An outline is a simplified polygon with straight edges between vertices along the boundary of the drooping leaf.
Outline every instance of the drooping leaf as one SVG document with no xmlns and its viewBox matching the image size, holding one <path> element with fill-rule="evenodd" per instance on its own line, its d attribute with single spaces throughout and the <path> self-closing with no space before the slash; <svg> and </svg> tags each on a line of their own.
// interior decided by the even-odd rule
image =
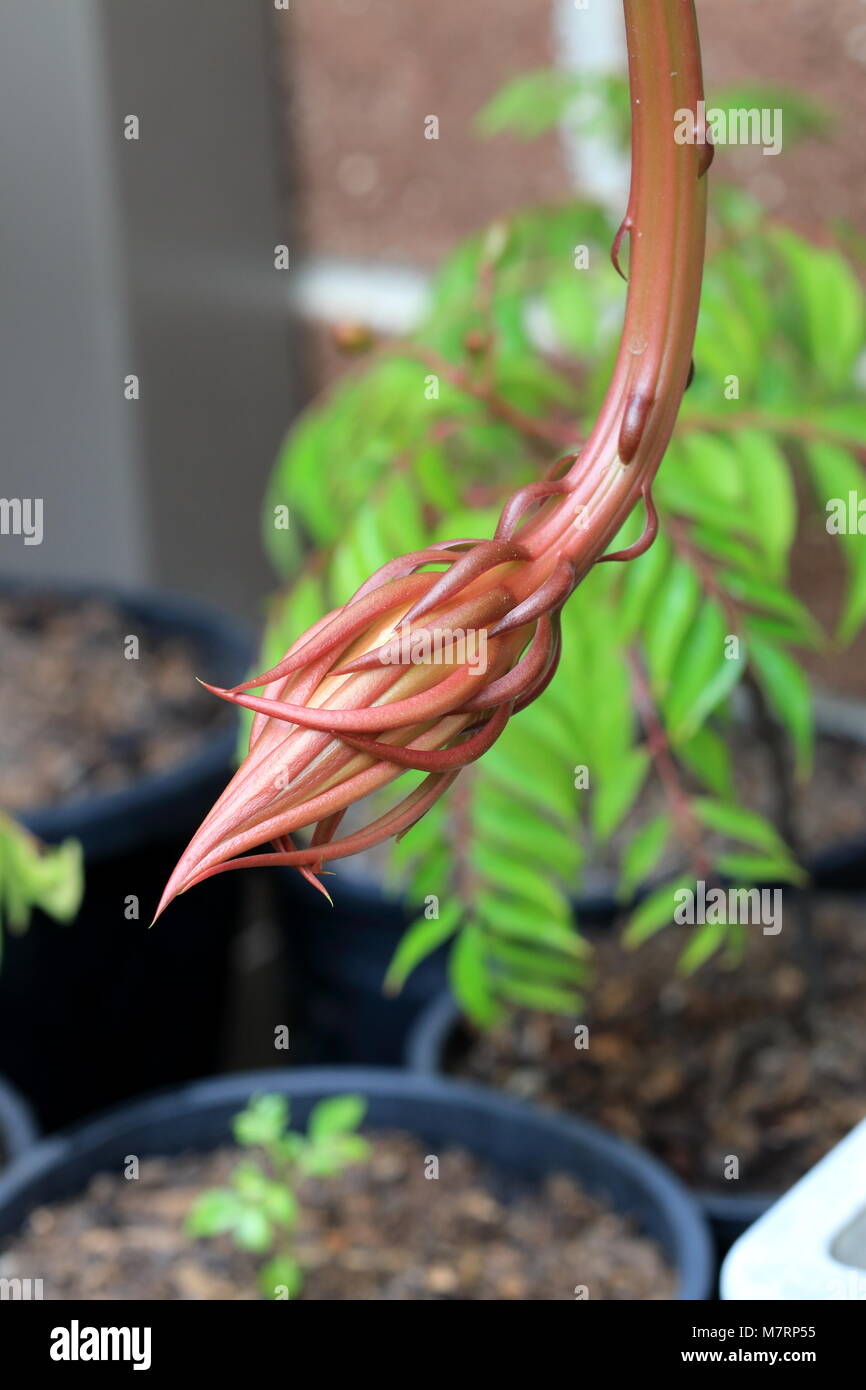
<svg viewBox="0 0 866 1390">
<path fill-rule="evenodd" d="M 807 678 L 800 667 L 776 644 L 752 634 L 749 640 L 749 655 L 770 707 L 788 731 L 793 741 L 800 775 L 805 777 L 811 764 L 814 744 L 814 725 L 811 692 Z"/>
<path fill-rule="evenodd" d="M 397 946 L 388 967 L 383 986 L 386 993 L 391 994 L 399 993 L 411 973 L 419 964 L 448 940 L 458 928 L 462 915 L 462 910 L 455 898 L 442 903 L 438 918 L 418 918 L 406 929 Z"/>
<path fill-rule="evenodd" d="M 665 813 L 656 816 L 646 822 L 632 838 L 622 856 L 618 896 L 622 902 L 627 902 L 656 866 L 670 838 L 673 826 L 670 815 Z"/>
<path fill-rule="evenodd" d="M 692 886 L 687 880 L 679 880 L 672 882 L 667 882 L 656 888 L 643 899 L 631 915 L 622 937 L 624 945 L 629 948 L 637 947 L 661 930 L 673 922 L 676 908 L 676 896 L 678 892 Z"/>
<path fill-rule="evenodd" d="M 465 1012 L 482 1027 L 491 1027 L 502 1014 L 491 987 L 491 981 L 486 958 L 484 935 L 477 926 L 469 925 L 460 932 L 449 955 L 449 976 L 451 987 L 458 1002 Z"/>
</svg>

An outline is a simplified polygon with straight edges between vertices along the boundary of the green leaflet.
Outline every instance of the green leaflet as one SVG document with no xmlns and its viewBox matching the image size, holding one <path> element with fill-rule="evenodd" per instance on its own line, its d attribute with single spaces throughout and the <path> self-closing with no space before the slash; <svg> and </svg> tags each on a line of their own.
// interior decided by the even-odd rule
<svg viewBox="0 0 866 1390">
<path fill-rule="evenodd" d="M 530 946 L 517 944 L 508 938 L 487 933 L 487 953 L 494 967 L 501 967 L 532 984 L 539 984 L 545 981 L 573 987 L 584 983 L 587 973 L 585 959 L 564 955 L 556 955 L 541 949 L 537 941 Z"/>
<path fill-rule="evenodd" d="M 382 500 L 380 516 L 381 533 L 386 543 L 387 554 L 386 559 L 392 558 L 395 552 L 416 550 L 423 547 L 427 540 L 427 529 L 424 524 L 419 499 L 408 476 L 398 473 L 387 486 Z"/>
<path fill-rule="evenodd" d="M 657 697 L 665 695 L 674 665 L 684 639 L 697 612 L 701 597 L 700 585 L 693 568 L 676 558 L 671 564 L 663 582 L 655 595 L 642 631 L 643 645 L 653 691 Z"/>
<path fill-rule="evenodd" d="M 761 83 L 747 83 L 724 87 L 713 91 L 711 105 L 734 110 L 782 110 L 782 126 L 786 147 L 806 137 L 825 137 L 832 133 L 835 124 L 833 116 L 825 108 L 806 97 L 799 91 L 787 87 Z"/>
<path fill-rule="evenodd" d="M 392 846 L 392 858 L 402 868 L 407 868 L 417 859 L 422 857 L 442 844 L 445 833 L 446 816 L 442 802 L 436 802 L 420 820 L 415 822 Z"/>
<path fill-rule="evenodd" d="M 618 757 L 614 768 L 609 769 L 597 782 L 594 788 L 591 804 L 591 815 L 593 832 L 596 838 L 603 843 L 613 834 L 637 799 L 646 777 L 649 766 L 649 755 L 642 749 L 632 748 Z"/>
<path fill-rule="evenodd" d="M 705 785 L 723 800 L 733 799 L 734 792 L 730 753 L 724 738 L 705 724 L 685 740 L 678 743 L 676 750 L 678 756 L 692 772 L 696 774 Z"/>
<path fill-rule="evenodd" d="M 576 796 L 570 767 L 539 758 L 533 743 L 510 741 L 507 752 L 497 743 L 486 756 L 486 774 L 504 789 L 514 792 L 520 798 L 544 812 L 551 812 L 564 820 L 574 813 Z"/>
<path fill-rule="evenodd" d="M 583 87 L 582 79 L 563 70 L 543 69 L 521 75 L 502 86 L 476 116 L 476 127 L 482 135 L 491 136 L 507 131 L 529 138 L 534 138 L 558 123 Z"/>
<path fill-rule="evenodd" d="M 745 661 L 728 653 L 728 622 L 717 603 L 705 601 L 683 639 L 663 702 L 663 713 L 670 738 L 676 744 L 693 736 L 712 712 L 730 693 L 745 672 Z"/>
<path fill-rule="evenodd" d="M 846 262 L 834 252 L 822 250 L 787 229 L 776 227 L 769 234 L 788 269 L 797 292 L 802 319 L 803 341 L 813 372 L 832 390 L 840 390 L 849 385 L 856 359 L 863 347 L 864 331 L 863 295 L 858 280 Z"/>
<path fill-rule="evenodd" d="M 0 814 L 0 945 L 4 926 L 14 933 L 21 933 L 27 928 L 32 911 L 38 908 L 58 922 L 70 922 L 75 918 L 82 900 L 84 888 L 84 868 L 81 847 L 77 841 L 67 840 L 57 847 L 45 846 L 9 817 Z"/>
<path fill-rule="evenodd" d="M 412 463 L 418 485 L 420 497 L 430 505 L 441 511 L 450 511 L 458 505 L 459 494 L 442 449 L 430 444 L 424 444 L 418 451 Z"/>
<path fill-rule="evenodd" d="M 778 645 L 752 634 L 749 640 L 749 655 L 770 707 L 791 736 L 795 749 L 799 774 L 805 778 L 811 765 L 814 741 L 814 730 L 811 691 L 802 669 Z"/>
<path fill-rule="evenodd" d="M 654 594 L 671 564 L 671 546 L 664 534 L 659 535 L 649 551 L 624 567 L 625 575 L 622 586 L 622 592 L 615 618 L 623 641 L 627 641 L 638 632 L 653 600 Z"/>
<path fill-rule="evenodd" d="M 556 914 L 541 913 L 535 904 L 510 898 L 507 894 L 498 897 L 495 889 L 479 892 L 476 903 L 477 917 L 490 934 L 528 942 L 581 959 L 585 958 L 589 950 L 586 942 L 578 934 L 573 921 L 571 906 L 567 898 L 561 894 Z"/>
<path fill-rule="evenodd" d="M 464 927 L 457 938 L 449 957 L 449 980 L 457 1001 L 471 1019 L 483 1027 L 492 1027 L 501 1016 L 501 1009 L 495 998 L 487 965 L 484 933 L 475 925 L 471 924 Z"/>
<path fill-rule="evenodd" d="M 425 905 L 431 895 L 439 896 L 451 884 L 453 876 L 453 847 L 444 836 L 441 843 L 429 846 L 421 858 L 417 860 L 410 871 L 400 876 L 388 874 L 394 890 L 402 894 L 407 904 L 412 906 Z"/>
<path fill-rule="evenodd" d="M 702 479 L 688 471 L 677 440 L 673 448 L 669 449 L 664 466 L 660 471 L 654 490 L 655 499 L 662 512 L 679 516 L 712 526 L 718 524 L 722 505 L 717 498 L 708 493 L 702 484 Z M 725 513 L 727 526 L 740 536 L 749 536 L 748 519 L 740 508 Z"/>
<path fill-rule="evenodd" d="M 614 270 L 610 264 L 607 250 L 583 242 L 577 236 L 571 246 L 563 246 L 562 261 L 547 278 L 544 287 L 544 304 L 550 316 L 556 337 L 562 348 L 574 354 L 578 359 L 589 358 L 598 353 L 601 345 L 600 320 L 604 323 L 604 309 L 616 287 Z M 585 245 L 588 264 L 584 267 L 575 264 L 574 245 Z M 611 316 L 605 336 L 608 340 L 617 321 Z M 597 273 L 600 266 L 606 267 L 604 276 Z"/>
<path fill-rule="evenodd" d="M 306 1135 L 288 1129 L 289 1105 L 283 1096 L 273 1093 L 252 1096 L 245 1110 L 233 1118 L 232 1128 L 238 1145 L 254 1151 L 237 1163 L 230 1174 L 231 1186 L 200 1192 L 188 1213 L 183 1227 L 188 1235 L 199 1238 L 230 1234 L 239 1249 L 269 1256 L 258 1270 L 257 1281 L 261 1293 L 269 1299 L 293 1297 L 300 1291 L 304 1270 L 295 1255 L 293 1239 L 300 1212 L 298 1186 L 306 1175 L 322 1179 L 336 1175 L 350 1164 L 369 1158 L 369 1143 L 356 1131 L 367 1109 L 367 1101 L 359 1095 L 330 1096 L 320 1101 L 311 1109 Z"/>
<path fill-rule="evenodd" d="M 717 503 L 720 508 L 734 507 L 745 499 L 745 471 L 735 445 L 728 437 L 716 434 L 692 432 L 685 435 L 678 443 L 678 449 L 683 455 L 682 469 L 703 494 Z"/>
<path fill-rule="evenodd" d="M 787 855 L 752 855 L 740 853 L 727 853 L 718 856 L 716 863 L 719 872 L 735 882 L 753 886 L 761 884 L 784 882 L 801 885 L 807 881 L 807 874 Z"/>
<path fill-rule="evenodd" d="M 705 798 L 694 798 L 691 804 L 694 812 L 705 826 L 725 836 L 770 852 L 781 857 L 789 857 L 787 847 L 779 834 L 764 817 L 753 811 L 733 803 L 725 803 Z"/>
<path fill-rule="evenodd" d="M 672 832 L 673 824 L 669 814 L 660 814 L 650 820 L 633 836 L 623 854 L 621 862 L 618 895 L 620 902 L 628 902 L 635 891 L 649 876 L 661 858 Z"/>
<path fill-rule="evenodd" d="M 624 945 L 629 948 L 635 948 L 673 922 L 676 905 L 676 895 L 678 891 L 691 888 L 694 881 L 681 879 L 672 882 L 668 882 L 655 889 L 644 898 L 631 915 L 622 937 Z"/>
<path fill-rule="evenodd" d="M 538 911 L 557 915 L 560 907 L 561 896 L 547 878 L 541 865 L 529 865 L 516 860 L 492 845 L 477 841 L 472 845 L 470 853 L 472 866 L 497 893 L 531 903 Z"/>
<path fill-rule="evenodd" d="M 827 430 L 840 437 L 834 441 L 843 445 L 848 444 L 855 449 L 862 447 L 863 440 L 866 435 L 866 401 L 860 389 L 855 399 L 832 402 L 824 405 L 810 417 L 811 423 L 820 430 Z"/>
<path fill-rule="evenodd" d="M 497 976 L 496 983 L 498 995 L 505 997 L 512 1004 L 558 1015 L 570 1016 L 578 1012 L 582 1003 L 581 993 L 575 989 L 567 989 L 550 984 L 530 980 L 525 977 L 509 973 Z"/>
<path fill-rule="evenodd" d="M 576 74 L 558 68 L 536 70 L 511 79 L 498 90 L 476 117 L 476 127 L 482 135 L 491 136 L 507 132 L 532 140 L 565 119 L 571 127 L 586 133 L 603 129 L 608 136 L 613 131 L 618 144 L 625 149 L 628 141 L 629 125 L 629 103 L 627 82 L 620 74 Z"/>
<path fill-rule="evenodd" d="M 538 363 L 531 357 L 522 354 L 503 359 L 499 365 L 496 377 L 497 388 L 520 408 L 540 416 L 557 404 L 572 408 L 574 394 L 572 385 L 559 375 Z"/>
<path fill-rule="evenodd" d="M 573 820 L 570 827 L 560 826 L 501 793 L 482 778 L 482 785 L 477 791 L 473 808 L 473 819 L 476 832 L 496 846 L 554 873 L 563 882 L 571 885 L 576 879 L 582 857 L 581 847 L 577 839 L 577 826 Z"/>
<path fill-rule="evenodd" d="M 797 505 L 789 466 L 781 450 L 771 435 L 764 431 L 742 430 L 737 433 L 735 445 L 741 461 L 746 490 L 746 504 L 753 524 L 752 533 L 760 546 L 775 578 L 783 580 L 786 573 L 788 552 L 796 530 Z"/>
<path fill-rule="evenodd" d="M 418 965 L 452 936 L 459 927 L 462 915 L 460 905 L 453 899 L 449 899 L 441 907 L 438 919 L 417 918 L 406 930 L 399 943 L 389 964 L 383 986 L 386 993 L 391 994 L 399 993 L 411 973 Z"/>
<path fill-rule="evenodd" d="M 764 558 L 754 547 L 719 528 L 724 525 L 724 519 L 719 517 L 716 525 L 701 523 L 692 526 L 691 539 L 700 549 L 713 560 L 722 562 L 748 574 L 760 574 L 765 572 Z"/>
<path fill-rule="evenodd" d="M 827 527 L 835 529 L 843 548 L 848 575 L 848 590 L 838 624 L 837 639 L 845 643 L 853 638 L 866 615 L 866 544 L 860 530 L 861 515 L 859 505 L 866 492 L 866 476 L 859 461 L 845 449 L 834 443 L 815 442 L 805 445 L 805 452 L 818 502 L 827 515 Z M 862 523 L 866 534 L 866 515 Z M 860 421 L 866 430 L 866 418 Z"/>
<path fill-rule="evenodd" d="M 720 288 L 747 319 L 752 340 L 758 351 L 762 352 L 773 331 L 774 325 L 773 305 L 764 274 L 757 272 L 745 246 L 726 248 L 711 259 L 708 266 L 708 273 L 714 278 L 718 277 Z"/>
<path fill-rule="evenodd" d="M 311 1140 L 318 1141 L 355 1130 L 361 1124 L 367 1109 L 367 1101 L 359 1095 L 348 1094 L 327 1098 L 318 1102 L 312 1109 L 308 1122 L 308 1134 Z"/>
<path fill-rule="evenodd" d="M 820 645 L 822 638 L 820 629 L 806 607 L 788 591 L 766 580 L 727 571 L 720 571 L 718 578 L 725 590 L 739 603 L 783 620 L 789 630 L 796 634 L 800 644 L 805 646 Z"/>
<path fill-rule="evenodd" d="M 702 298 L 695 347 L 696 357 L 703 380 L 716 383 L 718 393 L 735 369 L 743 394 L 751 394 L 758 380 L 761 366 L 761 340 L 754 330 L 752 320 L 731 288 L 716 281 L 711 274 L 706 283 Z"/>
<path fill-rule="evenodd" d="M 700 966 L 725 944 L 730 929 L 726 924 L 705 923 L 693 929 L 689 942 L 683 951 L 678 962 L 678 971 L 685 975 L 693 974 Z"/>
</svg>

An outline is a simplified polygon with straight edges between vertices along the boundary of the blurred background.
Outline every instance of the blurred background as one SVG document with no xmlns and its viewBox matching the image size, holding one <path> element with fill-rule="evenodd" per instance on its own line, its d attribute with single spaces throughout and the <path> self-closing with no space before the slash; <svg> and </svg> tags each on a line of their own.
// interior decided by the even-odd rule
<svg viewBox="0 0 866 1390">
<path fill-rule="evenodd" d="M 2 340 L 3 494 L 45 496 L 45 540 L 29 549 L 3 537 L 0 572 L 180 588 L 253 618 L 270 581 L 259 542 L 259 505 L 281 434 L 302 401 L 342 369 L 327 327 L 350 318 L 392 332 L 413 324 L 423 303 L 426 274 L 456 240 L 501 214 L 528 203 L 561 202 L 575 186 L 617 208 L 623 207 L 625 168 L 604 138 L 479 139 L 473 117 L 503 82 L 522 71 L 558 64 L 581 71 L 623 70 L 621 6 L 611 0 L 578 11 L 571 0 L 480 0 L 470 7 L 455 0 L 293 0 L 284 8 L 270 0 L 2 0 L 3 46 L 0 73 L 0 170 L 6 195 L 2 231 Z M 725 166 L 772 211 L 806 232 L 839 218 L 861 221 L 866 154 L 861 137 L 866 105 L 866 5 L 857 0 L 816 7 L 807 0 L 699 0 L 708 88 L 755 81 L 790 86 L 828 107 L 836 121 L 831 142 L 800 142 L 774 158 L 754 159 L 751 151 L 724 151 Z M 428 115 L 439 118 L 438 140 L 423 138 Z M 285 246 L 289 267 L 275 268 L 276 246 Z M 138 399 L 126 398 L 128 376 L 138 377 Z"/>
</svg>

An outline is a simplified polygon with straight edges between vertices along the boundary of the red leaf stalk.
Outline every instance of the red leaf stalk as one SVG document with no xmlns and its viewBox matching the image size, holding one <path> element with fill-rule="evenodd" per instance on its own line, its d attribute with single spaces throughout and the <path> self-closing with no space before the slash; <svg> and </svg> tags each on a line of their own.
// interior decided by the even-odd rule
<svg viewBox="0 0 866 1390">
<path fill-rule="evenodd" d="M 441 796 L 464 765 L 485 753 L 513 715 L 540 694 L 554 674 L 559 654 L 559 611 L 596 561 L 633 558 L 652 541 L 657 526 L 649 490 L 670 438 L 690 370 L 704 255 L 707 169 L 712 146 L 676 142 L 677 112 L 701 110 L 702 78 L 693 0 L 625 0 L 632 110 L 632 174 L 628 209 L 612 250 L 615 265 L 626 233 L 630 243 L 629 285 L 623 330 L 613 376 L 594 428 L 580 451 L 555 465 L 547 479 L 520 489 L 505 505 L 493 540 L 459 540 L 399 557 L 378 571 L 351 599 L 300 636 L 277 667 L 231 690 L 208 689 L 255 714 L 247 757 L 177 863 L 156 914 L 177 894 L 220 871 L 263 864 L 293 865 L 322 890 L 316 874 L 324 862 L 354 854 L 409 828 Z M 427 773 L 420 786 L 361 831 L 336 836 L 346 809 L 396 779 L 409 767 Z M 608 545 L 641 497 L 648 511 L 643 540 L 616 555 L 604 555 Z M 296 846 L 294 835 L 311 829 L 309 845 Z"/>
</svg>

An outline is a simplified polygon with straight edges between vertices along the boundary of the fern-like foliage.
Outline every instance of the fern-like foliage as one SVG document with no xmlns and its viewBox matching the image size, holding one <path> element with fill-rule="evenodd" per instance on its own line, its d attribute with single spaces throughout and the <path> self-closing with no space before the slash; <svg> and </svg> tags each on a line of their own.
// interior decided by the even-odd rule
<svg viewBox="0 0 866 1390">
<path fill-rule="evenodd" d="M 541 699 L 509 723 L 501 740 L 393 850 L 392 869 L 412 902 L 424 905 L 397 951 L 386 984 L 395 990 L 427 953 L 450 940 L 453 987 L 466 1010 L 489 1023 L 509 1004 L 570 1012 L 587 980 L 588 951 L 575 926 L 573 904 L 587 865 L 614 853 L 623 904 L 653 881 L 632 911 L 626 938 L 636 944 L 672 920 L 672 889 L 702 876 L 748 883 L 799 881 L 803 873 L 779 832 L 738 797 L 731 747 L 738 726 L 733 709 L 745 697 L 786 731 L 801 776 L 807 776 L 814 742 L 810 688 L 797 653 L 853 636 L 866 614 L 866 549 L 860 534 L 839 534 L 849 578 L 836 633 L 827 635 L 789 587 L 789 563 L 803 509 L 826 509 L 862 487 L 866 402 L 856 374 L 864 349 L 864 303 L 858 279 L 840 246 L 813 244 L 771 220 L 756 201 L 717 184 L 692 386 L 653 491 L 662 526 L 654 546 L 635 562 L 597 566 L 563 612 L 563 657 L 557 676 Z M 524 212 L 461 245 L 440 271 L 424 324 L 411 340 L 378 351 L 303 415 L 288 437 L 275 469 L 265 508 L 264 541 L 288 587 L 273 602 L 264 660 L 269 666 L 308 624 L 347 597 L 379 564 L 432 540 L 491 535 L 504 496 L 573 446 L 590 425 L 610 372 L 625 297 L 607 253 L 615 229 L 601 209 L 584 203 Z M 543 104 L 532 97 L 541 78 L 532 74 L 526 91 L 500 96 L 483 117 L 489 131 L 519 126 L 523 108 L 529 135 L 564 116 L 575 91 L 562 81 Z M 708 926 L 691 934 L 682 965 L 691 970 L 720 948 L 736 946 L 736 928 Z M 666 806 L 634 829 L 628 818 L 653 779 L 665 792 Z M 818 116 L 801 101 L 794 112 L 805 134 L 818 129 Z M 611 549 L 635 541 L 644 523 L 635 516 Z"/>
</svg>

